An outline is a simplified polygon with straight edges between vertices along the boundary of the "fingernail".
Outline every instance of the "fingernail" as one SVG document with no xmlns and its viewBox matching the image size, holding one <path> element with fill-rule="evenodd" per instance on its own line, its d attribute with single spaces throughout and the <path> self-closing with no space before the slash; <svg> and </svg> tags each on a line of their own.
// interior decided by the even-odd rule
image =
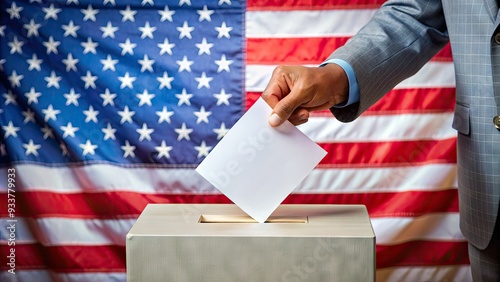
<svg viewBox="0 0 500 282">
<path fill-rule="evenodd" d="M 268 121 L 270 125 L 275 127 L 276 126 L 280 125 L 282 122 L 281 118 L 275 113 L 274 113 L 269 117 Z"/>
</svg>

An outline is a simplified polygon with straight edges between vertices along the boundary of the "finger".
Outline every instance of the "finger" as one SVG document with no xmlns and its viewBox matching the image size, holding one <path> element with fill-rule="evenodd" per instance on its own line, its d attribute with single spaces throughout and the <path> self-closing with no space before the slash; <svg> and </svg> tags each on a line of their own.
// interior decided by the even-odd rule
<svg viewBox="0 0 500 282">
<path fill-rule="evenodd" d="M 294 87 L 290 93 L 290 94 L 281 99 L 278 103 L 274 106 L 273 111 L 268 120 L 269 124 L 274 127 L 281 125 L 285 120 L 289 119 L 298 107 L 307 102 L 306 98 L 303 94 L 302 96 L 298 94 Z"/>
<path fill-rule="evenodd" d="M 308 121 L 309 115 L 309 110 L 304 108 L 300 108 L 299 106 L 292 114 L 288 120 L 293 124 L 296 125 L 304 123 Z"/>
<path fill-rule="evenodd" d="M 285 96 L 289 94 L 290 89 L 286 82 L 283 78 L 284 66 L 278 66 L 274 71 L 268 84 L 261 95 L 264 100 L 268 103 L 271 108 L 274 108 L 277 103 Z"/>
</svg>

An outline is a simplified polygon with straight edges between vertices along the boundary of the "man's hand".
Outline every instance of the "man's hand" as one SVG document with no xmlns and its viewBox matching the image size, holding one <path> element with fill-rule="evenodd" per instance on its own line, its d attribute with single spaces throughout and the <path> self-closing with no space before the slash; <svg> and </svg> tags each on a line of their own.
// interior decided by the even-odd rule
<svg viewBox="0 0 500 282">
<path fill-rule="evenodd" d="M 270 81 L 263 93 L 262 98 L 274 109 L 269 118 L 269 124 L 275 127 L 281 125 L 287 118 L 292 124 L 297 125 L 307 122 L 309 116 L 309 112 L 328 109 L 335 105 L 347 101 L 349 89 L 349 84 L 347 76 L 342 68 L 335 64 L 329 64 L 322 67 L 284 66 L 279 66 L 274 70 Z"/>
</svg>

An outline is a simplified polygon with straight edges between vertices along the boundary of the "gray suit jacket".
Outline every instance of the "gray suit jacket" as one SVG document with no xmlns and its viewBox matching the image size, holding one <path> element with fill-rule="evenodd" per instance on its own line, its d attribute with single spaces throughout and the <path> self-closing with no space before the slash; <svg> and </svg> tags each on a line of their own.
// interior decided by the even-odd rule
<svg viewBox="0 0 500 282">
<path fill-rule="evenodd" d="M 402 80 L 414 74 L 438 51 L 449 41 L 451 44 L 456 76 L 456 105 L 453 126 L 458 132 L 458 174 L 460 219 L 460 227 L 465 237 L 478 248 L 483 249 L 489 244 L 498 212 L 500 197 L 500 131 L 494 127 L 493 117 L 500 114 L 500 45 L 494 42 L 500 20 L 496 0 L 445 0 L 441 1 L 429 0 L 399 0 L 386 2 L 365 27 L 342 47 L 336 50 L 330 57 L 343 59 L 352 65 L 358 80 L 360 91 L 360 102 L 342 109 L 332 109 L 333 114 L 340 120 L 347 122 L 356 118 Z"/>
</svg>

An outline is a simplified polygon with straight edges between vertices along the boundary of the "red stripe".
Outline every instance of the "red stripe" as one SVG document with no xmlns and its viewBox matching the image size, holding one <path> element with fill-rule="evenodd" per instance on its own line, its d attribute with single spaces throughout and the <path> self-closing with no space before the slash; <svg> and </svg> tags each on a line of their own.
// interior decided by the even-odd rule
<svg viewBox="0 0 500 282">
<path fill-rule="evenodd" d="M 265 0 L 249 0 L 247 3 L 247 9 L 250 10 L 306 10 L 329 9 L 372 9 L 380 7 L 386 0 L 273 0 L 269 1 Z"/>
<path fill-rule="evenodd" d="M 400 89 L 392 90 L 379 101 L 362 114 L 364 115 L 393 115 L 398 114 L 421 113 L 452 112 L 455 106 L 455 88 L 418 88 L 414 89 Z M 247 92 L 246 99 L 246 109 L 253 105 L 257 99 L 261 96 L 261 92 Z M 329 110 L 313 112 L 313 116 L 332 116 Z"/>
<path fill-rule="evenodd" d="M 412 166 L 433 163 L 456 163 L 456 137 L 451 139 L 435 140 L 407 141 L 375 142 L 329 143 L 320 143 L 319 145 L 328 152 L 318 166 L 322 168 L 329 167 L 357 167 L 361 166 L 366 167 L 395 166 Z"/>
<path fill-rule="evenodd" d="M 437 242 L 431 241 L 412 241 L 410 242 L 389 246 L 376 245 L 376 263 L 377 269 L 390 267 L 407 266 L 431 266 L 454 265 L 465 265 L 469 264 L 468 251 L 468 246 L 467 242 L 447 242 L 441 241 Z"/>
<path fill-rule="evenodd" d="M 95 272 L 125 272 L 126 258 L 124 246 L 57 246 L 45 247 L 38 244 L 19 244 L 15 246 L 16 264 L 16 270 L 39 269 L 48 269 L 55 272 L 62 273 Z M 376 265 L 377 269 L 396 266 L 457 265 L 464 265 L 469 264 L 467 248 L 467 242 L 456 242 L 413 241 L 391 246 L 376 245 Z M 0 249 L 2 254 L 8 254 L 0 256 L 0 269 L 4 271 L 9 269 L 7 256 L 10 252 L 10 246 L 2 245 Z"/>
<path fill-rule="evenodd" d="M 47 217 L 86 218 L 108 219 L 127 218 L 137 218 L 148 203 L 232 203 L 227 197 L 221 194 L 211 195 L 176 194 L 147 194 L 132 192 L 114 192 L 62 194 L 50 192 L 17 192 L 18 204 L 24 203 L 23 208 L 17 211 L 17 216 L 38 218 Z M 394 216 L 399 217 L 416 216 L 429 213 L 444 212 L 458 212 L 458 201 L 456 189 L 451 188 L 446 190 L 436 191 L 385 192 L 355 193 L 307 194 L 291 194 L 285 199 L 284 204 L 361 204 L 366 205 L 371 217 L 385 217 Z M 0 197 L 2 201 L 6 200 L 6 193 L 1 193 Z M 6 211 L 2 211 L 1 217 L 7 217 Z"/>
<path fill-rule="evenodd" d="M 324 37 L 306 38 L 303 37 L 299 38 L 248 38 L 246 46 L 247 48 L 247 64 L 264 65 L 277 65 L 281 64 L 294 65 L 300 65 L 307 64 L 318 65 L 328 58 L 333 51 L 345 44 L 349 37 Z M 437 61 L 445 61 L 452 62 L 451 49 L 449 43 L 445 48 L 438 53 L 432 60 Z"/>
<path fill-rule="evenodd" d="M 15 266 L 16 270 L 36 269 L 48 269 L 57 272 L 64 272 L 68 273 L 79 272 L 125 272 L 126 266 L 125 246 L 118 246 L 114 245 L 106 246 L 44 246 L 38 244 L 16 244 L 15 249 Z M 0 258 L 0 268 L 3 271 L 9 269 L 8 263 L 10 259 L 6 257 L 10 254 L 10 247 L 6 245 L 1 245 L 0 248 L 2 255 Z"/>
</svg>

